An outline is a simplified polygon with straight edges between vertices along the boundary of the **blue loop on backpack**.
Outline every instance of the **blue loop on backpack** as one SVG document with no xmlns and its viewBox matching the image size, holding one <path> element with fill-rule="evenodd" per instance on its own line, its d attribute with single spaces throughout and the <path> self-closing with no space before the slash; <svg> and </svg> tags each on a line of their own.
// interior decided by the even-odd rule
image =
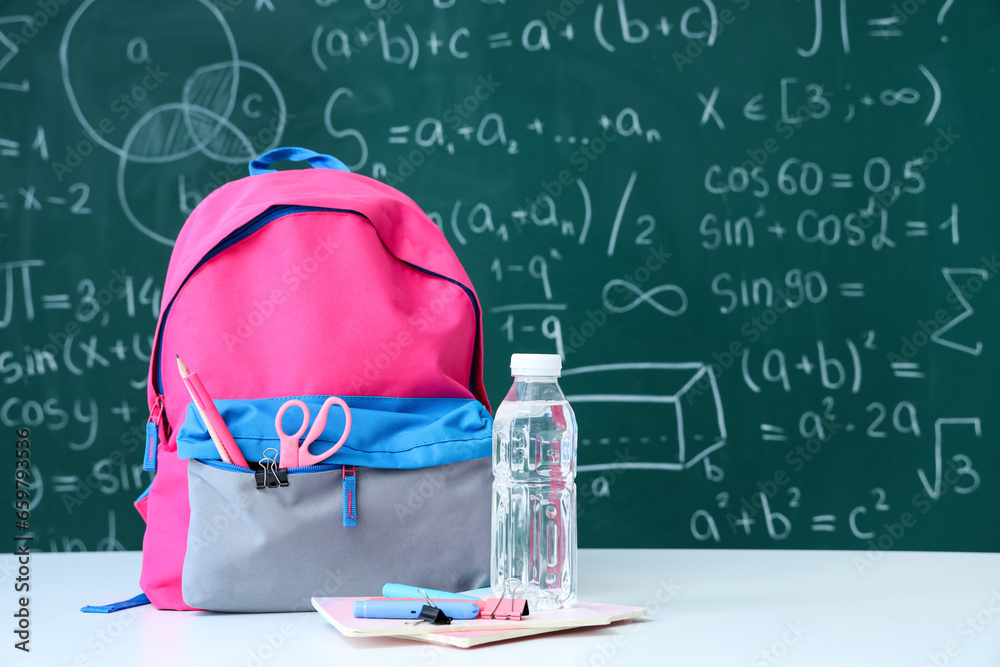
<svg viewBox="0 0 1000 667">
<path fill-rule="evenodd" d="M 354 472 L 349 475 L 344 472 L 343 479 L 343 489 L 342 522 L 344 527 L 357 527 L 357 505 L 356 476 Z"/>
<path fill-rule="evenodd" d="M 158 442 L 158 432 L 159 428 L 157 424 L 149 420 L 146 424 L 146 441 L 143 463 L 143 471 L 155 472 L 157 468 Z"/>
<path fill-rule="evenodd" d="M 139 594 L 131 599 L 106 605 L 89 605 L 80 609 L 85 613 L 101 613 L 105 614 L 117 612 L 139 606 L 150 604 L 150 601 L 145 594 Z"/>
<path fill-rule="evenodd" d="M 266 152 L 249 163 L 249 175 L 257 175 L 277 171 L 267 168 L 276 161 L 287 160 L 299 162 L 305 161 L 315 168 L 323 168 L 344 171 L 351 171 L 342 161 L 330 155 L 320 154 L 308 149 L 297 147 L 282 147 Z"/>
</svg>

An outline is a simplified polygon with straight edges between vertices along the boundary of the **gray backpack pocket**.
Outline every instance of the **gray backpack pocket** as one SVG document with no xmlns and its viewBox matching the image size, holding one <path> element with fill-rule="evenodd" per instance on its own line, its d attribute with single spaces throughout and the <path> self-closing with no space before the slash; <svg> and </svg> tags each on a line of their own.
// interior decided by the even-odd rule
<svg viewBox="0 0 1000 667">
<path fill-rule="evenodd" d="M 488 585 L 491 469 L 488 457 L 423 468 L 409 469 L 357 468 L 356 494 L 350 514 L 357 518 L 356 526 L 344 526 L 344 466 L 319 465 L 288 470 L 288 486 L 258 489 L 253 472 L 214 460 L 189 459 L 188 476 L 191 514 L 182 580 L 184 602 L 196 608 L 215 611 L 264 612 L 312 610 L 309 598 L 331 596 L 378 596 L 386 582 L 402 582 L 443 590 L 460 591 Z"/>
<path fill-rule="evenodd" d="M 281 470 L 281 479 L 221 461 L 208 431 L 192 405 L 176 439 L 179 457 L 187 460 L 190 516 L 182 578 L 183 601 L 195 608 L 217 611 L 259 612 L 311 610 L 310 597 L 377 596 L 386 582 L 399 582 L 455 592 L 488 585 L 491 497 L 491 419 L 484 406 L 473 399 L 364 397 L 345 396 L 354 418 L 350 436 L 344 446 L 320 464 Z M 215 402 L 243 455 L 256 470 L 281 447 L 275 429 L 276 414 L 289 397 L 221 400 Z M 344 431 L 342 411 L 331 411 L 325 429 L 313 445 L 315 455 L 332 446 Z M 318 414 L 326 396 L 300 396 L 314 415 Z M 285 414 L 285 433 L 294 433 L 301 423 L 296 410 Z"/>
</svg>

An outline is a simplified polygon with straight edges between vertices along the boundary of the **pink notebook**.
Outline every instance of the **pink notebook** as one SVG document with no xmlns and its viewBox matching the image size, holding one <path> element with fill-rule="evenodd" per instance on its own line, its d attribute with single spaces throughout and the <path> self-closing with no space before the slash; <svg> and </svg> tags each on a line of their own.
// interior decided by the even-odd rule
<svg viewBox="0 0 1000 667">
<path fill-rule="evenodd" d="M 468 648 L 479 645 L 571 629 L 573 627 L 540 627 L 536 628 L 481 630 L 474 630 L 416 635 L 401 635 L 400 638 L 454 646 L 460 648 Z M 577 607 L 583 606 L 607 618 L 609 624 L 646 615 L 647 611 L 644 607 L 627 606 L 596 603 L 578 602 Z"/>
<path fill-rule="evenodd" d="M 354 637 L 392 636 L 415 640 L 446 644 L 462 648 L 498 641 L 561 630 L 600 625 L 645 615 L 648 611 L 642 607 L 636 607 L 582 602 L 568 610 L 533 612 L 521 621 L 509 621 L 482 619 L 454 621 L 451 625 L 437 626 L 428 624 L 408 625 L 405 619 L 360 619 L 353 616 L 352 603 L 362 598 L 313 598 L 312 603 L 319 613 L 345 636 Z"/>
</svg>

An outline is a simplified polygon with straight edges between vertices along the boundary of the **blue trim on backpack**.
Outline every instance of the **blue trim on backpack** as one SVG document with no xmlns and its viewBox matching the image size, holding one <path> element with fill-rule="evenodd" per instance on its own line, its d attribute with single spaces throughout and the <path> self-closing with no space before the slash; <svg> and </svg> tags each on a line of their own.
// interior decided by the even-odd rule
<svg viewBox="0 0 1000 667">
<path fill-rule="evenodd" d="M 127 600 L 105 605 L 89 605 L 81 608 L 81 612 L 88 613 L 100 613 L 105 614 L 112 613 L 144 605 L 151 604 L 148 598 L 144 593 Z"/>
<path fill-rule="evenodd" d="M 475 399 L 445 398 L 406 398 L 355 396 L 343 396 L 352 412 L 352 429 L 346 442 L 324 464 L 396 469 L 415 469 L 492 456 L 492 419 L 485 407 Z M 314 420 L 326 396 L 295 396 L 276 398 L 215 400 L 215 404 L 247 461 L 256 462 L 263 458 L 265 448 L 281 448 L 274 424 L 275 417 L 282 404 L 291 398 L 298 398 L 307 404 Z M 177 433 L 177 456 L 186 459 L 219 459 L 219 455 L 196 408 L 189 402 L 184 422 Z M 335 444 L 342 434 L 345 421 L 343 411 L 334 407 L 329 410 L 326 428 L 310 449 L 317 454 Z M 301 423 L 301 414 L 297 409 L 285 412 L 283 424 L 286 433 L 294 433 Z"/>
</svg>

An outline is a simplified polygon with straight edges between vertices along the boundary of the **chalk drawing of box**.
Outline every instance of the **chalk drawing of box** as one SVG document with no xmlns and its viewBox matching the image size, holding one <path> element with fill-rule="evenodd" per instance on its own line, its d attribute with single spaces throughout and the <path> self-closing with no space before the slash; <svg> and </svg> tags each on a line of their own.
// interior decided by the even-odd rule
<svg viewBox="0 0 1000 667">
<path fill-rule="evenodd" d="M 579 472 L 619 469 L 684 470 L 702 462 L 709 474 L 711 467 L 708 457 L 727 443 L 723 404 L 715 376 L 707 364 L 699 362 L 670 363 L 652 362 L 637 362 L 594 365 L 563 370 L 560 383 L 576 415 L 579 426 L 581 454 L 584 461 L 602 460 L 606 462 L 578 466 Z"/>
</svg>

